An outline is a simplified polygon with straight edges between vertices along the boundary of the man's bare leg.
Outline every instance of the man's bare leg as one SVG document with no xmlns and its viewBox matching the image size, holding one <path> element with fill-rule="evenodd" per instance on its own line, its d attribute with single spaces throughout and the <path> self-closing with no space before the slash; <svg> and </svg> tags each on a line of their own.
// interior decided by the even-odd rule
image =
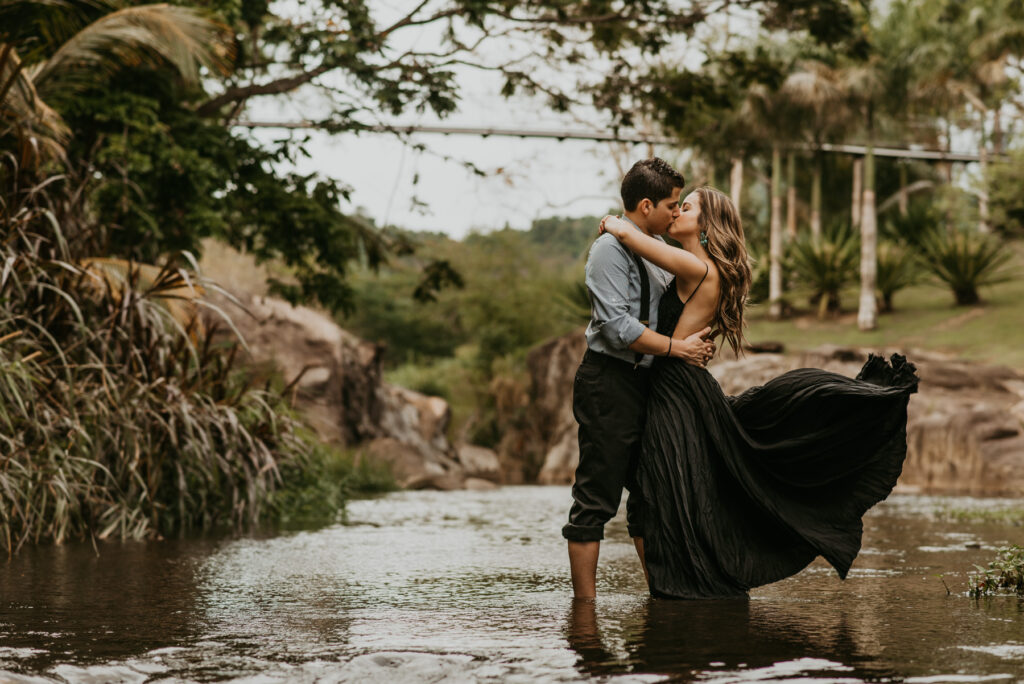
<svg viewBox="0 0 1024 684">
<path fill-rule="evenodd" d="M 575 598 L 596 598 L 596 572 L 599 554 L 600 541 L 580 542 L 568 541 L 568 551 L 572 583 Z"/>
<path fill-rule="evenodd" d="M 644 551 L 644 541 L 642 537 L 633 537 L 633 541 L 640 560 L 647 584 L 649 585 L 649 577 L 646 565 Z"/>
</svg>

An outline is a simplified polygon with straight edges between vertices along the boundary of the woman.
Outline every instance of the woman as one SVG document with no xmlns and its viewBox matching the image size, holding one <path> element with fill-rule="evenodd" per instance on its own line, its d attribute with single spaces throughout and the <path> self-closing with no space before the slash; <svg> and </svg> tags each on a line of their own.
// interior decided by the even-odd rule
<svg viewBox="0 0 1024 684">
<path fill-rule="evenodd" d="M 650 590 L 654 596 L 682 598 L 743 597 L 749 588 L 790 577 L 821 554 L 844 579 L 860 548 L 863 513 L 890 493 L 901 471 L 906 451 L 906 406 L 918 383 L 913 366 L 894 354 L 891 365 L 872 355 L 856 379 L 817 369 L 797 369 L 735 397 L 727 397 L 707 370 L 666 358 L 656 360 L 641 457 L 637 477 L 646 504 L 643 543 Z M 677 276 L 659 303 L 658 332 L 678 338 L 711 324 L 737 352 L 742 344 L 743 310 L 751 279 L 740 218 L 728 196 L 704 186 L 689 194 L 681 204 L 681 213 L 668 232 L 684 249 L 652 239 L 616 217 L 605 217 L 601 226 L 634 252 Z"/>
</svg>

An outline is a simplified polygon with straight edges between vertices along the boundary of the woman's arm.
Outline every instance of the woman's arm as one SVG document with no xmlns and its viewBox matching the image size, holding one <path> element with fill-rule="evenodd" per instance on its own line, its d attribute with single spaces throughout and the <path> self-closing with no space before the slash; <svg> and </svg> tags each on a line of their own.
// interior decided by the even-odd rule
<svg viewBox="0 0 1024 684">
<path fill-rule="evenodd" d="M 628 249 L 658 266 L 678 276 L 684 281 L 703 277 L 707 269 L 706 265 L 696 256 L 685 250 L 671 246 L 662 241 L 646 235 L 629 222 L 614 216 L 606 216 L 601 223 L 601 231 L 611 233 Z"/>
</svg>

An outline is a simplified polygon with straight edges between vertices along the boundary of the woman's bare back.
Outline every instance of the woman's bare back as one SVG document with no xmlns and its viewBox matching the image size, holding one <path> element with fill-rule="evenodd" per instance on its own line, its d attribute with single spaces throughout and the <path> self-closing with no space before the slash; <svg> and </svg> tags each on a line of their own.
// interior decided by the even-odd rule
<svg viewBox="0 0 1024 684">
<path fill-rule="evenodd" d="M 717 267 L 709 260 L 705 260 L 708 269 L 705 279 L 687 280 L 677 277 L 676 282 L 677 295 L 685 305 L 673 333 L 673 338 L 684 338 L 709 326 L 714 318 L 720 292 L 719 277 Z"/>
</svg>

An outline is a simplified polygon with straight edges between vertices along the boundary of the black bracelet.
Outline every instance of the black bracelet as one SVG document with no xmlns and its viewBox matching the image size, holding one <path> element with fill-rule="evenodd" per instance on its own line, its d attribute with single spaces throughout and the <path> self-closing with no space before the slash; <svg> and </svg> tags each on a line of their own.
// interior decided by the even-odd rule
<svg viewBox="0 0 1024 684">
<path fill-rule="evenodd" d="M 668 349 L 665 355 L 667 357 L 671 356 L 672 342 L 672 337 L 669 337 L 669 344 Z"/>
</svg>

